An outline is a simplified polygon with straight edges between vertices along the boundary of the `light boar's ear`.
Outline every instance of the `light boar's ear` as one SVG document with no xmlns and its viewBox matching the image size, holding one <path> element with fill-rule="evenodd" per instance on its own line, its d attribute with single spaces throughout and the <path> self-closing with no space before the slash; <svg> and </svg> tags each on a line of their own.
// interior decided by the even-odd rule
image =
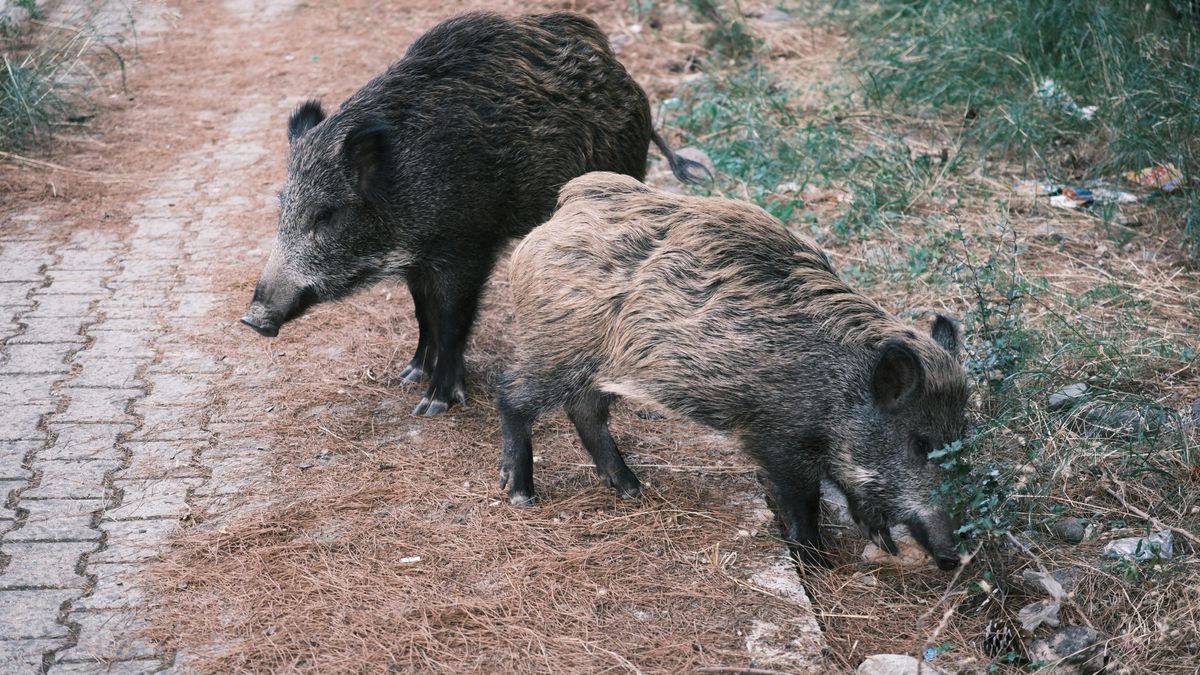
<svg viewBox="0 0 1200 675">
<path fill-rule="evenodd" d="M 951 319 L 938 313 L 931 329 L 931 333 L 934 340 L 941 346 L 953 357 L 957 360 L 960 359 L 960 333 L 958 325 Z"/>
<path fill-rule="evenodd" d="M 308 131 L 324 120 L 326 116 L 319 101 L 309 99 L 295 110 L 289 119 L 288 128 L 288 138 L 289 144 L 293 144 Z"/>
<path fill-rule="evenodd" d="M 902 407 L 912 399 L 922 386 L 924 378 L 924 370 L 919 357 L 910 346 L 899 340 L 888 340 L 882 344 L 872 377 L 871 388 L 873 399 L 880 408 L 889 411 Z"/>
<path fill-rule="evenodd" d="M 377 119 L 369 118 L 358 123 L 347 135 L 343 144 L 342 153 L 348 169 L 354 178 L 357 190 L 367 202 L 380 206 L 386 202 L 391 176 L 392 153 L 389 142 L 390 130 L 385 123 Z"/>
</svg>

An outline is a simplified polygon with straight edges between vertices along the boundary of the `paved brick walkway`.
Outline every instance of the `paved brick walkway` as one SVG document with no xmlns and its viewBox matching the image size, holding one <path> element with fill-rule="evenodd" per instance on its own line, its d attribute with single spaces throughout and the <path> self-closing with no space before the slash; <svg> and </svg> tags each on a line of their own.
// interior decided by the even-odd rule
<svg viewBox="0 0 1200 675">
<path fill-rule="evenodd" d="M 220 221 L 252 206 L 238 193 L 238 170 L 264 155 L 262 147 L 242 141 L 267 124 L 266 107 L 250 107 L 228 126 L 229 142 L 180 160 L 181 174 L 156 182 L 135 209 L 126 235 L 67 226 L 65 237 L 36 213 L 23 213 L 0 231 L 0 521 L 0 672 L 155 672 L 172 666 L 176 655 L 160 653 L 133 635 L 140 624 L 138 582 L 144 561 L 162 550 L 166 539 L 194 509 L 227 508 L 231 498 L 252 500 L 257 448 L 235 431 L 249 428 L 250 411 L 227 405 L 221 419 L 211 419 L 215 381 L 235 382 L 239 376 L 213 356 L 189 346 L 181 326 L 226 320 L 209 315 L 216 302 L 206 271 L 232 247 L 248 248 Z M 201 185 L 193 176 L 217 176 Z"/>
</svg>

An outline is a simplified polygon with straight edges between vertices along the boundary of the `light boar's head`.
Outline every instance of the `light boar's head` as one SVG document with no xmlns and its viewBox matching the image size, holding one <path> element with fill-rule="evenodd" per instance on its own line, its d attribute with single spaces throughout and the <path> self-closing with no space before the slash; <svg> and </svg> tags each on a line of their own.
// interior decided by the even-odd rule
<svg viewBox="0 0 1200 675">
<path fill-rule="evenodd" d="M 388 197 L 395 172 L 387 125 L 369 114 L 352 115 L 341 111 L 327 119 L 318 101 L 308 101 L 293 112 L 288 125 L 290 156 L 287 183 L 280 195 L 279 227 L 271 254 L 257 284 L 251 306 L 241 321 L 266 337 L 274 337 L 282 324 L 296 317 L 316 303 L 338 299 L 378 279 L 402 271 L 409 262 L 404 254 L 392 251 Z"/>
<path fill-rule="evenodd" d="M 956 568 L 960 560 L 955 536 L 956 524 L 946 510 L 940 491 L 943 474 L 937 459 L 928 457 L 932 452 L 964 437 L 967 426 L 966 412 L 969 394 L 966 374 L 959 361 L 959 336 L 955 324 L 939 314 L 932 327 L 932 339 L 910 332 L 885 340 L 878 346 L 857 390 L 864 393 L 853 398 L 844 418 L 833 423 L 830 474 L 847 496 L 852 516 L 866 535 L 891 554 L 898 550 L 889 532 L 890 526 L 903 524 L 943 571 Z"/>
</svg>

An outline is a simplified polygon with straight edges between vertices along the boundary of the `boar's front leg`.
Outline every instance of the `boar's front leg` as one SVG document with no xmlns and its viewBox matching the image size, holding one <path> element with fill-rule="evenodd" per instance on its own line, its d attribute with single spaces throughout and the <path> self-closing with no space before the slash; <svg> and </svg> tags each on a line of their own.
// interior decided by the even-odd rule
<svg viewBox="0 0 1200 675">
<path fill-rule="evenodd" d="M 425 298 L 428 308 L 427 316 L 432 329 L 432 343 L 425 348 L 435 350 L 430 383 L 424 396 L 413 411 L 414 415 L 432 416 L 444 412 L 455 402 L 466 404 L 463 353 L 476 313 L 480 294 L 490 268 L 489 262 L 459 260 L 448 263 L 445 269 L 439 270 L 439 276 L 426 286 L 432 291 Z"/>
<path fill-rule="evenodd" d="M 430 291 L 425 276 L 416 270 L 408 277 L 407 284 L 412 298 L 419 331 L 418 342 L 415 353 L 411 361 L 399 374 L 400 379 L 410 383 L 419 382 L 428 374 L 433 365 L 434 351 L 431 347 L 434 342 L 434 323 L 430 317 Z"/>
<path fill-rule="evenodd" d="M 761 444 L 755 443 L 748 449 L 751 455 L 759 459 L 769 479 L 772 501 L 783 528 L 783 534 L 794 556 L 803 564 L 828 566 L 829 562 L 822 550 L 818 522 L 820 503 L 820 473 L 807 453 L 794 447 L 777 443 Z"/>
</svg>

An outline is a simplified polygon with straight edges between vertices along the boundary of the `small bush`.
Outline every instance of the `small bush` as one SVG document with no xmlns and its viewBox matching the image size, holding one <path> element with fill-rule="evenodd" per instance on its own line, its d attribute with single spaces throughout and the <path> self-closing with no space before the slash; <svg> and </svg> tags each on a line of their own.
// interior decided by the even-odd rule
<svg viewBox="0 0 1200 675">
<path fill-rule="evenodd" d="M 79 121 L 85 117 L 80 111 L 87 106 L 86 93 L 97 80 L 91 62 L 99 55 L 107 56 L 124 73 L 124 60 L 111 45 L 113 38 L 96 32 L 93 20 L 104 5 L 100 3 L 74 13 L 63 22 L 42 22 L 35 5 L 30 4 L 27 22 L 20 24 L 10 20 L 0 30 L 0 150 L 33 146 L 46 146 L 57 127 Z"/>
</svg>

